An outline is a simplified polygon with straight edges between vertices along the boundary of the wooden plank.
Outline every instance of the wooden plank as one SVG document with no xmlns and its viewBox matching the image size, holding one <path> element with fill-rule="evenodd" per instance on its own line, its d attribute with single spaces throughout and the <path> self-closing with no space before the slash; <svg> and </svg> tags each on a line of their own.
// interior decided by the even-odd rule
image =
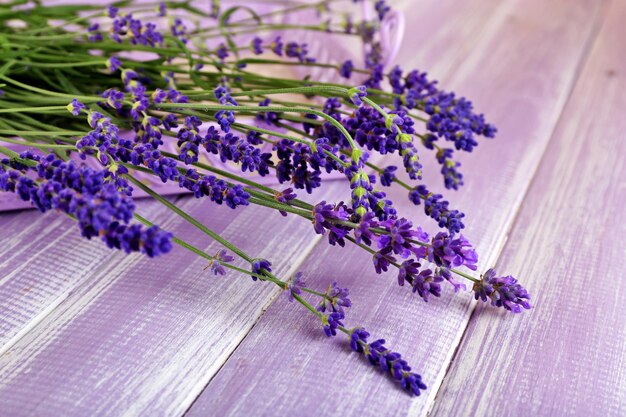
<svg viewBox="0 0 626 417">
<path fill-rule="evenodd" d="M 581 415 L 626 416 L 626 283 L 625 279 L 626 255 L 624 240 L 626 233 L 626 120 L 623 115 L 626 104 L 626 28 L 623 23 L 626 18 L 626 2 L 614 1 L 607 13 L 605 22 L 552 140 L 499 263 L 499 269 L 515 272 L 522 277 L 534 298 L 535 306 L 530 314 L 519 317 L 506 317 L 479 307 L 473 316 L 467 333 L 442 387 L 432 414 L 436 416 L 502 416 L 542 415 L 577 416 Z"/>
<path fill-rule="evenodd" d="M 85 414 L 136 412 L 179 415 L 187 408 L 243 337 L 275 295 L 274 289 L 240 282 L 239 277 L 231 277 L 235 282 L 220 280 L 218 285 L 201 271 L 202 264 L 195 257 L 179 252 L 154 263 L 142 259 L 118 258 L 102 267 L 100 272 L 78 288 L 4 355 L 0 359 L 0 399 L 14 415 L 30 415 L 40 411 Z M 194 210 L 211 225 L 218 228 L 253 252 L 264 250 L 266 255 L 279 254 L 277 265 L 280 273 L 288 273 L 300 260 L 291 258 L 295 252 L 304 253 L 317 240 L 306 222 L 298 221 L 297 225 L 279 222 L 276 217 L 261 221 L 250 213 L 232 219 L 231 225 L 223 215 L 193 206 Z M 261 240 L 245 242 L 245 236 L 280 228 L 281 233 L 269 242 Z M 422 14 L 422 24 L 432 24 L 434 34 L 444 25 Z M 475 25 L 486 20 L 489 7 L 483 7 L 484 15 L 469 21 Z M 328 192 L 346 193 L 346 184 L 338 184 Z M 149 281 L 136 279 L 140 275 L 149 275 L 157 272 L 161 274 Z M 204 248 L 209 244 L 196 236 L 197 241 Z M 459 37 L 457 41 L 470 43 L 474 40 Z M 450 50 L 450 54 L 439 52 L 442 59 L 456 51 Z M 190 228 L 179 227 L 186 235 Z M 178 222 L 171 227 L 179 231 Z M 449 7 L 449 2 L 440 2 Z"/>
<path fill-rule="evenodd" d="M 275 288 L 253 282 L 249 277 L 231 273 L 225 277 L 214 277 L 209 270 L 204 271 L 205 261 L 177 247 L 170 255 L 152 260 L 138 255 L 121 257 L 105 264 L 29 332 L 0 357 L 0 400 L 4 413 L 17 416 L 47 413 L 69 415 L 102 414 L 181 415 L 206 383 L 205 375 L 212 375 L 244 336 L 276 292 Z M 318 241 L 305 232 L 311 226 L 292 215 L 284 222 L 279 214 L 268 210 L 232 210 L 225 207 L 207 207 L 210 201 L 187 199 L 181 207 L 230 240 L 238 238 L 238 244 L 249 253 L 273 258 L 276 270 L 285 276 Z M 218 246 L 177 217 L 168 215 L 163 227 L 212 253 L 217 252 Z M 277 231 L 282 229 L 294 235 L 290 240 Z M 293 252 L 292 247 L 300 248 L 297 254 Z M 282 257 L 271 256 L 280 252 Z"/>
<path fill-rule="evenodd" d="M 449 289 L 442 298 L 424 304 L 406 289 L 397 286 L 393 275 L 376 276 L 372 270 L 370 257 L 355 248 L 343 249 L 339 263 L 337 249 L 320 244 L 300 269 L 306 272 L 307 282 L 323 289 L 334 278 L 351 290 L 353 305 L 346 321 L 350 325 L 364 325 L 376 337 L 387 337 L 390 346 L 402 353 L 417 371 L 422 373 L 430 389 L 423 398 L 412 399 L 350 351 L 342 340 L 325 340 L 314 317 L 282 299 L 273 304 L 186 414 L 190 417 L 206 415 L 300 415 L 426 415 L 465 328 L 474 305 L 469 293 L 455 297 Z M 577 67 L 586 53 L 586 44 L 594 34 L 594 26 L 600 19 L 604 3 L 584 1 L 534 1 L 516 1 L 506 18 L 464 63 L 451 83 L 473 98 L 500 128 L 500 139 L 487 145 L 465 163 L 465 170 L 472 175 L 467 186 L 455 199 L 456 205 L 465 209 L 471 219 L 467 234 L 482 254 L 482 269 L 493 264 L 549 139 L 577 74 Z M 400 208 L 406 215 L 411 209 L 405 205 Z"/>
<path fill-rule="evenodd" d="M 65 298 L 73 288 L 87 280 L 92 273 L 114 257 L 116 263 L 124 256 L 110 250 L 98 239 L 88 241 L 80 236 L 80 232 L 74 222 L 56 213 L 49 213 L 43 216 L 37 211 L 31 210 L 0 214 L 0 228 L 2 235 L 0 250 L 0 355 Z M 140 202 L 138 208 L 153 216 L 158 206 Z"/>
</svg>

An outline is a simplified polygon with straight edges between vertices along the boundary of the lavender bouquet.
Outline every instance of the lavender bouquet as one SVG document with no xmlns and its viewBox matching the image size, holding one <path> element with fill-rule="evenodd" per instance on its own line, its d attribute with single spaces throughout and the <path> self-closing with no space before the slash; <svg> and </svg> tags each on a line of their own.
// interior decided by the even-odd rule
<svg viewBox="0 0 626 417">
<path fill-rule="evenodd" d="M 420 70 L 403 71 L 398 65 L 387 71 L 380 27 L 392 11 L 383 0 L 376 2 L 362 20 L 352 21 L 352 12 L 333 12 L 338 0 L 256 9 L 246 4 L 223 7 L 215 0 L 209 10 L 197 9 L 191 1 L 152 4 L 121 1 L 104 10 L 92 5 L 44 5 L 15 0 L 0 8 L 0 154 L 0 188 L 44 212 L 54 210 L 74 219 L 85 239 L 99 238 L 110 248 L 152 257 L 166 255 L 175 243 L 207 260 L 211 274 L 224 275 L 228 270 L 281 287 L 290 301 L 297 302 L 317 317 L 326 336 L 346 335 L 351 348 L 398 381 L 407 392 L 417 395 L 427 386 L 400 355 L 386 347 L 384 339 L 373 340 L 363 327 L 347 324 L 346 311 L 351 305 L 349 290 L 332 281 L 325 290 L 307 287 L 303 273 L 281 278 L 272 272 L 272 261 L 245 252 L 163 197 L 165 188 L 151 185 L 147 178 L 207 200 L 206 209 L 221 203 L 233 209 L 253 205 L 275 209 L 278 216 L 298 216 L 312 224 L 311 234 L 325 235 L 330 245 L 347 245 L 371 253 L 374 271 L 397 270 L 397 281 L 425 301 L 441 295 L 442 285 L 451 284 L 455 292 L 466 290 L 465 279 L 477 299 L 516 313 L 530 308 L 530 295 L 512 276 L 500 276 L 492 269 L 476 276 L 478 255 L 462 234 L 464 215 L 422 181 L 421 155 L 437 158 L 446 190 L 458 190 L 464 183 L 453 151 L 472 152 L 482 138 L 493 138 L 497 130 L 466 99 L 445 91 Z M 222 245 L 217 254 L 209 254 L 151 222 L 135 210 L 135 197 L 148 195 Z M 319 61 L 302 41 L 302 33 L 317 33 L 332 37 L 348 37 L 366 52 L 362 66 L 356 59 Z M 432 236 L 397 213 L 384 187 L 403 187 L 410 201 L 442 229 Z M 350 191 L 350 201 L 310 203 L 298 196 L 326 186 L 325 176 L 343 176 Z M 315 19 L 302 24 L 298 14 L 313 12 Z"/>
</svg>

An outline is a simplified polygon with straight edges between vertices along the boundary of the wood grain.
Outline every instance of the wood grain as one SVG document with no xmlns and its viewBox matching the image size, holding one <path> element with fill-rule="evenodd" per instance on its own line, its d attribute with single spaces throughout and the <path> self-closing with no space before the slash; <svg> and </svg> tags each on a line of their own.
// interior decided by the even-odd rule
<svg viewBox="0 0 626 417">
<path fill-rule="evenodd" d="M 8 415 L 75 414 L 181 415 L 206 383 L 205 376 L 212 375 L 248 331 L 276 291 L 272 286 L 256 284 L 250 278 L 237 274 L 215 277 L 203 269 L 206 262 L 177 247 L 169 256 L 155 259 L 138 256 L 123 256 L 104 264 L 0 358 L 0 402 Z M 186 198 L 181 207 L 230 240 L 244 236 L 254 229 L 255 234 L 238 242 L 242 249 L 254 254 L 275 259 L 274 267 L 280 273 L 288 276 L 293 264 L 301 262 L 298 256 L 271 257 L 273 252 L 291 254 L 292 245 L 300 248 L 300 255 L 306 255 L 317 241 L 304 231 L 311 226 L 292 216 L 285 221 L 275 212 L 242 209 L 233 211 L 225 207 L 207 207 L 208 202 Z M 211 253 L 217 252 L 218 246 L 177 217 L 168 215 L 162 226 Z M 288 240 L 276 232 L 280 228 L 291 231 L 297 238 Z"/>
<path fill-rule="evenodd" d="M 372 270 L 369 256 L 353 248 L 343 249 L 340 262 L 336 262 L 337 249 L 322 245 L 317 248 L 300 269 L 307 272 L 307 282 L 322 288 L 335 279 L 352 290 L 354 304 L 346 321 L 351 325 L 364 325 L 376 337 L 387 337 L 390 346 L 403 353 L 416 370 L 422 372 L 430 389 L 423 398 L 412 399 L 349 351 L 344 341 L 326 339 L 315 327 L 320 325 L 304 311 L 280 300 L 270 308 L 194 404 L 187 416 L 220 415 L 272 416 L 281 415 L 426 415 L 466 326 L 473 307 L 468 294 L 456 297 L 448 290 L 443 297 L 424 304 L 406 289 L 398 287 L 392 274 L 377 276 Z M 477 101 L 477 107 L 485 111 L 501 129 L 500 138 L 484 147 L 465 164 L 470 177 L 468 184 L 455 200 L 471 219 L 467 234 L 478 246 L 483 268 L 493 264 L 552 132 L 577 74 L 577 67 L 587 52 L 587 42 L 594 36 L 594 25 L 602 18 L 603 3 L 584 1 L 520 1 L 514 3 L 507 15 L 461 66 L 451 83 Z M 403 205 L 399 208 L 406 214 L 417 209 Z M 394 201 L 402 201 L 400 194 L 394 194 Z M 525 51 L 515 55 L 510 51 Z"/>
<path fill-rule="evenodd" d="M 86 280 L 101 266 L 115 258 L 113 262 L 117 262 L 124 256 L 110 250 L 98 239 L 88 241 L 81 237 L 78 227 L 72 221 L 56 213 L 51 213 L 43 216 L 37 211 L 29 211 L 6 213 L 0 216 L 0 230 L 2 230 L 2 244 L 0 248 L 0 355 L 4 352 L 63 300 L 67 297 L 72 289 Z M 155 215 L 159 206 L 142 203 L 138 207 L 148 215 Z M 157 220 L 166 216 L 164 212 Z"/>
<path fill-rule="evenodd" d="M 604 24 L 561 120 L 498 265 L 500 269 L 517 272 L 534 296 L 535 306 L 529 315 L 504 318 L 482 306 L 477 309 L 435 404 L 433 416 L 500 415 L 626 416 L 626 284 L 625 278 L 626 254 L 624 237 L 626 233 L 626 121 L 624 117 L 626 82 L 626 1 L 613 2 Z"/>
</svg>

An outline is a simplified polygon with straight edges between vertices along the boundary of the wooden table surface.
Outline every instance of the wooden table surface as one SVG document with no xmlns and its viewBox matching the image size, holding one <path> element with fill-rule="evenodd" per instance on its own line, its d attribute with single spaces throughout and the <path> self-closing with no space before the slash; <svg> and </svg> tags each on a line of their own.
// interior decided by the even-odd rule
<svg viewBox="0 0 626 417">
<path fill-rule="evenodd" d="M 407 36 L 397 61 L 404 67 L 426 69 L 445 86 L 471 98 L 499 128 L 498 139 L 484 144 L 462 161 L 467 185 L 450 198 L 455 206 L 463 208 L 469 218 L 466 235 L 479 247 L 481 271 L 492 265 L 519 278 L 533 295 L 533 309 L 518 316 L 475 303 L 468 292 L 457 296 L 450 290 L 427 304 L 394 283 L 393 275 L 375 275 L 368 255 L 352 247 L 340 249 L 321 241 L 307 221 L 253 208 L 233 210 L 184 196 L 177 203 L 248 252 L 272 259 L 280 276 L 304 270 L 309 284 L 324 287 L 333 279 L 350 289 L 354 306 L 349 315 L 404 354 L 430 387 L 421 397 L 412 398 L 351 353 L 343 340 L 326 339 L 313 317 L 274 288 L 235 274 L 217 278 L 204 271 L 205 261 L 177 247 L 167 256 L 154 260 L 112 252 L 98 241 L 84 241 L 71 221 L 53 213 L 43 216 L 31 210 L 0 214 L 0 416 L 128 415 L 155 416 L 428 416 L 626 416 L 626 121 L 626 0 L 407 0 L 396 5 L 407 13 Z M 141 200 L 137 211 L 212 254 L 219 247 L 156 203 Z M 336 180 L 312 200 L 346 198 L 347 184 Z M 397 192 L 393 193 L 401 214 L 427 225 L 428 221 Z M 426 165 L 430 182 L 439 181 L 435 163 Z"/>
</svg>

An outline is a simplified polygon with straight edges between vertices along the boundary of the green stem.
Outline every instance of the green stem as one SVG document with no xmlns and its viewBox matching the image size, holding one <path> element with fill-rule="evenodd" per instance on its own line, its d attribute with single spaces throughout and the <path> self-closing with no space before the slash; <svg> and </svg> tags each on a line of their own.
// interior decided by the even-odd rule
<svg viewBox="0 0 626 417">
<path fill-rule="evenodd" d="M 71 150 L 76 150 L 76 147 L 72 145 L 67 145 L 47 144 L 43 144 L 31 142 L 27 142 L 20 140 L 13 139 L 2 137 L 0 137 L 0 142 L 12 143 L 15 144 L 22 145 L 30 147 L 35 147 L 41 149 L 48 149 Z"/>
<path fill-rule="evenodd" d="M 248 255 L 244 252 L 216 233 L 205 226 L 193 217 L 186 213 L 178 207 L 167 200 L 137 179 L 131 175 L 127 174 L 126 176 L 131 182 L 139 187 L 143 191 L 175 213 L 218 242 L 248 262 L 252 262 L 253 258 Z"/>
</svg>

